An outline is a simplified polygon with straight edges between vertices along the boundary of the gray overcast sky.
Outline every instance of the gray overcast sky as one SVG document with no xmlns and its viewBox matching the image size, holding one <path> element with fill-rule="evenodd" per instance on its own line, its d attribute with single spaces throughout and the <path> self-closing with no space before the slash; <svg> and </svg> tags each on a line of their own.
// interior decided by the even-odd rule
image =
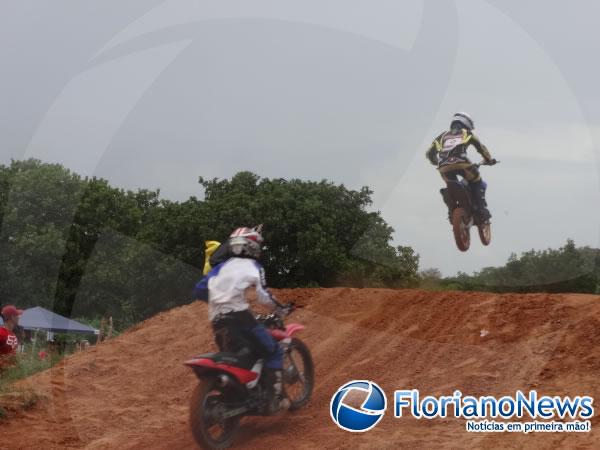
<svg viewBox="0 0 600 450">
<path fill-rule="evenodd" d="M 0 99 L 0 161 L 28 157 L 62 163 L 81 174 L 97 174 L 124 188 L 159 187 L 165 197 L 176 199 L 202 194 L 197 177 L 229 177 L 241 170 L 251 170 L 262 176 L 330 180 L 355 188 L 368 184 L 374 191 L 375 206 L 395 229 L 395 243 L 412 246 L 422 255 L 421 267 L 438 267 L 446 274 L 502 264 L 512 251 L 560 246 L 570 236 L 579 244 L 598 246 L 600 221 L 597 142 L 600 137 L 600 66 L 595 58 L 600 52 L 600 36 L 595 20 L 600 14 L 600 5 L 594 2 L 494 1 L 461 0 L 444 2 L 420 0 L 402 1 L 252 1 L 133 0 L 108 2 L 23 1 L 0 4 Z M 442 179 L 422 155 L 434 136 L 447 126 L 450 115 L 457 110 L 469 111 L 476 120 L 478 135 L 502 164 L 482 171 L 488 183 L 494 235 L 491 247 L 484 248 L 476 241 L 467 255 L 456 251 L 439 194 Z"/>
</svg>

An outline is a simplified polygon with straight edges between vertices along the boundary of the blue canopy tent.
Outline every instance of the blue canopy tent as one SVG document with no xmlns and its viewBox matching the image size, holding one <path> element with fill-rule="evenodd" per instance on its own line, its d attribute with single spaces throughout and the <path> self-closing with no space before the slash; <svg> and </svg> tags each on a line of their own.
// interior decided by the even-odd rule
<svg viewBox="0 0 600 450">
<path fill-rule="evenodd" d="M 41 307 L 34 307 L 25 310 L 19 320 L 19 325 L 26 330 L 41 330 L 53 333 L 69 333 L 90 334 L 99 335 L 99 330 L 67 318 Z M 1 317 L 0 319 L 0 325 L 3 324 Z"/>
</svg>

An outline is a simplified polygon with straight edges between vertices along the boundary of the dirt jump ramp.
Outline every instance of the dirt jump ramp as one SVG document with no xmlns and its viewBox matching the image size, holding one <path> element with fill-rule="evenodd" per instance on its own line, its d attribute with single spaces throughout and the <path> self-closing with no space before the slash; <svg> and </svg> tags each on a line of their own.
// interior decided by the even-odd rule
<svg viewBox="0 0 600 450">
<path fill-rule="evenodd" d="M 234 446 L 241 449 L 431 448 L 559 448 L 600 449 L 600 420 L 594 415 L 591 433 L 466 433 L 464 419 L 395 419 L 390 412 L 373 430 L 358 435 L 337 429 L 329 415 L 329 403 L 337 388 L 353 379 L 372 379 L 390 394 L 396 389 L 418 389 L 428 395 L 450 395 L 457 389 L 465 395 L 514 395 L 516 390 L 536 390 L 542 395 L 588 395 L 600 399 L 600 297 L 589 295 L 530 295 L 336 288 L 326 289 L 281 290 L 276 294 L 283 300 L 295 300 L 305 307 L 295 312 L 293 320 L 307 326 L 300 336 L 311 348 L 316 368 L 316 387 L 308 408 L 273 418 L 246 418 Z M 162 313 L 140 324 L 110 342 L 69 357 L 53 369 L 25 380 L 22 387 L 37 390 L 46 398 L 30 410 L 0 424 L 0 447 L 19 449 L 83 448 L 90 449 L 196 449 L 188 424 L 188 400 L 197 379 L 181 362 L 197 353 L 215 349 L 204 304 L 198 302 Z"/>
</svg>

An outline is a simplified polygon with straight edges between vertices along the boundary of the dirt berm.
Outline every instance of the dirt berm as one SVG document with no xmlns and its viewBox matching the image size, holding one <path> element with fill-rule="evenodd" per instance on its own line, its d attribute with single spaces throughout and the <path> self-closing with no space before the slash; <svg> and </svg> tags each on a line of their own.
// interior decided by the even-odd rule
<svg viewBox="0 0 600 450">
<path fill-rule="evenodd" d="M 542 395 L 589 395 L 600 399 L 600 297 L 588 295 L 500 295 L 477 293 L 338 288 L 334 289 L 279 290 L 278 296 L 283 299 L 295 299 L 306 308 L 297 311 L 290 320 L 307 325 L 300 337 L 311 347 L 316 366 L 316 389 L 308 408 L 276 418 L 246 418 L 234 446 L 247 449 L 420 448 L 561 448 L 600 449 L 600 418 L 594 415 L 591 433 L 466 433 L 464 419 L 394 419 L 391 408 L 377 427 L 367 433 L 354 434 L 340 430 L 331 421 L 328 410 L 331 397 L 338 387 L 352 379 L 369 379 L 378 383 L 390 397 L 395 389 L 419 389 L 422 395 L 451 395 L 457 388 L 465 395 L 515 395 L 515 391 L 536 389 Z M 197 381 L 192 372 L 181 363 L 190 356 L 214 348 L 204 303 L 195 303 L 154 316 L 110 342 L 65 359 L 58 367 L 24 381 L 26 386 L 40 391 L 47 398 L 30 410 L 0 424 L 0 447 L 36 449 L 64 448 L 113 449 L 195 449 L 188 424 L 188 398 Z"/>
</svg>

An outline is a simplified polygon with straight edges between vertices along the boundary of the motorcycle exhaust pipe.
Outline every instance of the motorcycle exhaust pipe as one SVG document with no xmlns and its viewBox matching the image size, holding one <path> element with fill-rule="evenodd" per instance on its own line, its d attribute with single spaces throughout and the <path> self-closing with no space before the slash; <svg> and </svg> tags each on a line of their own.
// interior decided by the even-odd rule
<svg viewBox="0 0 600 450">
<path fill-rule="evenodd" d="M 226 375 L 222 374 L 218 376 L 218 381 L 220 386 L 223 387 L 227 386 L 232 384 L 232 381 L 230 377 Z"/>
</svg>

